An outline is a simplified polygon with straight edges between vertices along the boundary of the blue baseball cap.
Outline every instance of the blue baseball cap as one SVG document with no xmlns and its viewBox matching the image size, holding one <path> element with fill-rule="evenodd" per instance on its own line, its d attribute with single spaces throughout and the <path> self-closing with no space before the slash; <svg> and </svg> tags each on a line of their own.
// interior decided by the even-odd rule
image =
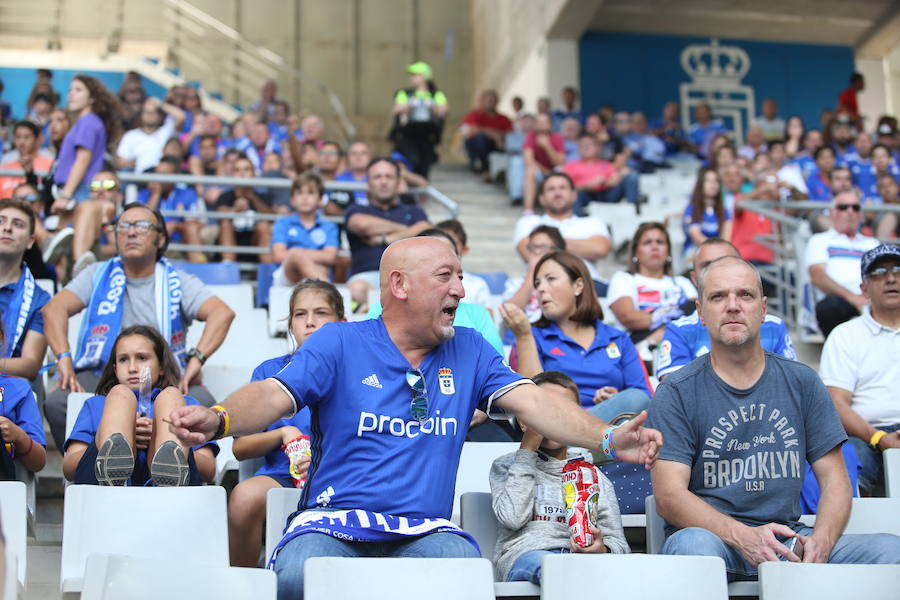
<svg viewBox="0 0 900 600">
<path fill-rule="evenodd" d="M 861 260 L 861 275 L 863 279 L 874 267 L 876 262 L 883 258 L 892 258 L 900 261 L 900 246 L 892 244 L 882 244 L 871 249 L 864 254 Z"/>
</svg>

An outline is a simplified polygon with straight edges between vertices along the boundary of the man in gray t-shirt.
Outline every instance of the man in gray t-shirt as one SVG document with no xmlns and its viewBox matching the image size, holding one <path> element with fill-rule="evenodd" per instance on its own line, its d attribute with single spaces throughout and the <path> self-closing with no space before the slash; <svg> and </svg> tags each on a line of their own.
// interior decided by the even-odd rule
<svg viewBox="0 0 900 600">
<path fill-rule="evenodd" d="M 110 293 L 99 301 L 110 299 L 121 302 L 121 318 L 118 329 L 105 333 L 105 352 L 109 352 L 119 331 L 133 325 L 147 325 L 161 330 L 158 313 L 157 267 L 169 242 L 162 215 L 140 204 L 132 204 L 125 207 L 116 224 L 115 241 L 125 278 L 120 300 L 115 299 L 114 286 L 106 280 L 116 278 L 108 268 L 109 261 L 91 265 L 77 276 L 44 307 L 45 333 L 53 353 L 57 356 L 60 387 L 48 396 L 45 405 L 45 412 L 54 440 L 62 451 L 64 442 L 68 392 L 94 391 L 99 379 L 99 370 L 96 366 L 75 368 L 76 350 L 68 346 L 68 318 L 88 308 L 83 318 L 88 325 L 95 319 L 93 327 L 101 329 L 114 323 L 107 310 L 98 310 L 92 303 L 95 285 L 108 285 Z M 167 340 L 172 346 L 183 345 L 187 328 L 194 319 L 207 323 L 195 348 L 187 349 L 181 384 L 182 392 L 192 396 L 205 405 L 214 404 L 213 396 L 202 386 L 201 369 L 204 362 L 223 342 L 235 313 L 195 277 L 176 269 L 178 287 L 174 287 L 172 298 L 179 298 L 181 331 L 172 331 L 172 339 Z"/>
<path fill-rule="evenodd" d="M 711 351 L 668 377 L 657 389 L 650 412 L 650 425 L 662 431 L 665 442 L 651 476 L 659 514 L 666 519 L 668 537 L 661 551 L 665 554 L 712 555 L 724 559 L 729 580 L 754 579 L 759 562 L 771 560 L 846 563 L 900 563 L 900 537 L 891 535 L 841 535 L 850 512 L 851 488 L 840 448 L 847 438 L 825 387 L 811 368 L 761 350 L 759 331 L 766 314 L 766 302 L 756 267 L 733 255 L 714 261 L 700 273 L 698 312 L 710 335 Z M 822 491 L 815 530 L 799 524 L 799 498 L 805 470 L 804 460 L 810 463 Z"/>
</svg>

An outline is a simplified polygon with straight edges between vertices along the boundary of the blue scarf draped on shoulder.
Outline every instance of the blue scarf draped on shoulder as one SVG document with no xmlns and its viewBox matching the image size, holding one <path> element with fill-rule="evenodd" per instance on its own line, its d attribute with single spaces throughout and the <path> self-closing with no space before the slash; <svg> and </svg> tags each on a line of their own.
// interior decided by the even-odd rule
<svg viewBox="0 0 900 600">
<path fill-rule="evenodd" d="M 109 359 L 112 343 L 120 332 L 124 307 L 123 301 L 127 279 L 121 259 L 118 255 L 98 268 L 93 277 L 93 291 L 80 329 L 74 366 L 76 370 L 93 370 L 98 374 Z M 182 294 L 180 277 L 172 264 L 164 256 L 156 264 L 154 273 L 155 281 L 155 302 L 158 330 L 169 343 L 174 355 L 184 369 L 186 363 L 185 350 L 186 333 L 181 316 L 181 300 Z"/>
<path fill-rule="evenodd" d="M 2 325 L 6 344 L 0 349 L 0 358 L 11 358 L 15 349 L 26 333 L 25 329 L 34 301 L 36 283 L 32 274 L 24 262 L 21 267 L 22 272 L 14 290 L 12 297 L 2 319 Z"/>
</svg>

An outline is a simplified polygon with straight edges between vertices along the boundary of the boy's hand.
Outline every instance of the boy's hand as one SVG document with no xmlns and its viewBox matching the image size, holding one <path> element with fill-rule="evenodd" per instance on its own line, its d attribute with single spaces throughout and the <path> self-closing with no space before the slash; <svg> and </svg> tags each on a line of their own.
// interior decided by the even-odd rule
<svg viewBox="0 0 900 600">
<path fill-rule="evenodd" d="M 543 441 L 543 436 L 535 430 L 531 428 L 526 428 L 520 445 L 520 449 L 535 451 L 539 449 Z"/>
</svg>

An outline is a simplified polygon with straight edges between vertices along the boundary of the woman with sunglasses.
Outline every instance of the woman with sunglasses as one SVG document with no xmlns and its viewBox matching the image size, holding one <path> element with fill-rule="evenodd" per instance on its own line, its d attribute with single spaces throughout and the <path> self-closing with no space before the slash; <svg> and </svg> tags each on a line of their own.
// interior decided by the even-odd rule
<svg viewBox="0 0 900 600">
<path fill-rule="evenodd" d="M 95 395 L 85 401 L 64 447 L 63 473 L 67 480 L 80 484 L 116 486 L 170 486 L 199 485 L 213 480 L 215 473 L 215 455 L 218 451 L 216 443 L 207 443 L 191 448 L 180 444 L 165 422 L 170 412 L 178 407 L 198 403 L 192 396 L 183 396 L 178 390 L 180 368 L 167 343 L 156 329 L 137 324 L 123 330 L 118 336 L 98 382 Z"/>
<path fill-rule="evenodd" d="M 122 201 L 122 194 L 118 177 L 113 170 L 104 168 L 95 175 L 90 183 L 91 197 L 77 208 L 74 217 L 72 244 L 72 257 L 74 261 L 72 271 L 73 278 L 89 265 L 96 262 L 98 253 L 102 258 L 109 258 L 115 255 L 115 246 L 102 225 L 113 221 Z"/>
<path fill-rule="evenodd" d="M 636 414 L 648 407 L 651 390 L 644 366 L 627 334 L 603 323 L 602 312 L 591 278 L 582 260 L 568 251 L 546 254 L 535 265 L 534 286 L 537 292 L 542 314 L 542 318 L 531 326 L 522 311 L 512 304 L 503 304 L 500 309 L 506 323 L 515 335 L 517 341 L 509 362 L 522 375 L 530 377 L 543 371 L 560 371 L 572 378 L 579 388 L 582 406 L 594 415 L 610 422 L 620 415 L 628 413 Z"/>
<path fill-rule="evenodd" d="M 296 487 L 296 477 L 304 477 L 310 458 L 304 456 L 292 471 L 287 446 L 299 437 L 310 433 L 310 415 L 308 409 L 302 409 L 292 417 L 276 421 L 262 433 L 235 438 L 233 448 L 234 456 L 240 460 L 263 457 L 266 462 L 254 476 L 238 484 L 231 493 L 229 504 L 229 547 L 232 566 L 251 567 L 257 566 L 261 547 L 261 539 L 266 509 L 266 496 L 269 489 L 280 487 Z M 305 280 L 294 287 L 289 304 L 288 329 L 297 349 L 325 323 L 345 321 L 343 298 L 332 284 L 318 280 Z M 293 351 L 283 356 L 264 361 L 253 372 L 251 381 L 263 380 L 277 373 L 292 360 Z"/>
</svg>

